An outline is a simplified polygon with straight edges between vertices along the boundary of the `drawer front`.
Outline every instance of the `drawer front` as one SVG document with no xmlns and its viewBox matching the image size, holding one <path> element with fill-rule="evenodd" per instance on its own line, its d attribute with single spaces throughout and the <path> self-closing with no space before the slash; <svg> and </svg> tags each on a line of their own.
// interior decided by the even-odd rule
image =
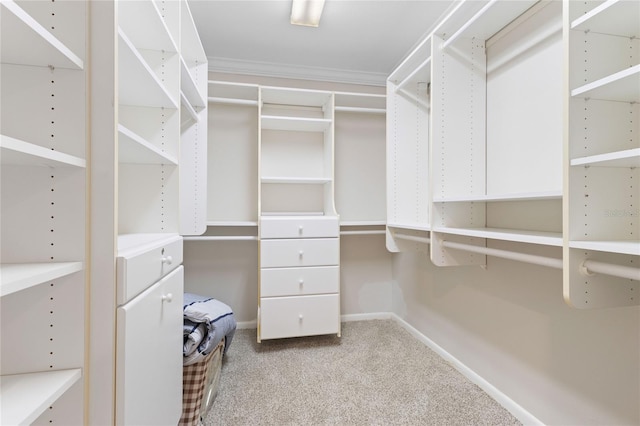
<svg viewBox="0 0 640 426">
<path fill-rule="evenodd" d="M 338 217 L 314 217 L 295 216 L 291 217 L 262 217 L 260 220 L 260 238 L 283 238 L 287 239 L 294 238 L 308 238 L 339 237 L 339 221 Z"/>
<path fill-rule="evenodd" d="M 262 240 L 260 243 L 260 268 L 285 267 L 339 265 L 339 239 L 335 238 L 329 239 L 314 239 Z"/>
<path fill-rule="evenodd" d="M 260 333 L 261 339 L 268 339 L 314 335 L 340 333 L 339 295 L 335 294 L 330 295 L 298 296 L 290 297 L 262 298 L 260 304 Z"/>
<path fill-rule="evenodd" d="M 285 268 L 262 269 L 260 272 L 260 297 L 288 296 L 301 295 L 333 293 L 339 293 L 339 283 L 340 275 L 338 266 L 321 267 Z"/>
<path fill-rule="evenodd" d="M 180 266 L 160 281 L 126 304 L 117 309 L 117 324 L 116 417 L 116 425 L 177 425 L 182 411 L 182 382 L 183 268 Z"/>
<path fill-rule="evenodd" d="M 117 289 L 117 304 L 121 305 L 131 300 L 137 295 L 164 276 L 175 269 L 183 263 L 183 243 L 182 238 L 171 241 L 165 244 L 134 255 L 126 256 L 121 256 L 117 258 L 117 278 L 118 282 Z"/>
</svg>

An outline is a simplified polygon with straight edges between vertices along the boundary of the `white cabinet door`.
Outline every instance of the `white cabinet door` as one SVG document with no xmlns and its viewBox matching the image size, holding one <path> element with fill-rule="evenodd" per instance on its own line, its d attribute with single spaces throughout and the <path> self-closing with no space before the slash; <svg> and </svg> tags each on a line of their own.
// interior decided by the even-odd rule
<svg viewBox="0 0 640 426">
<path fill-rule="evenodd" d="M 118 425 L 170 425 L 174 426 L 178 423 L 182 409 L 182 381 L 183 267 L 182 265 L 128 303 L 117 309 L 117 361 L 116 384 L 117 392 L 116 413 Z"/>
</svg>

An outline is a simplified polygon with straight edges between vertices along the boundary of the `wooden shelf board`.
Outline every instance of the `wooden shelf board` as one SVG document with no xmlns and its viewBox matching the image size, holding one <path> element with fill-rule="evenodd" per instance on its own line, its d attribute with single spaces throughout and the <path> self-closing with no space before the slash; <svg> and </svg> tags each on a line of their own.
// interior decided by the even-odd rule
<svg viewBox="0 0 640 426">
<path fill-rule="evenodd" d="M 77 381 L 81 379 L 82 373 L 80 369 L 72 369 L 32 373 L 0 376 L 0 394 L 2 401 L 2 413 L 0 419 L 0 423 L 8 425 L 24 425 L 32 423 Z"/>
<path fill-rule="evenodd" d="M 495 202 L 518 201 L 529 201 L 562 199 L 562 190 L 556 191 L 535 192 L 527 193 L 500 194 L 490 195 L 475 195 L 452 197 L 434 197 L 433 202 Z"/>
<path fill-rule="evenodd" d="M 420 223 L 387 223 L 387 227 L 390 228 L 404 229 L 408 230 L 423 231 L 431 231 L 430 224 Z"/>
<path fill-rule="evenodd" d="M 69 48 L 46 29 L 12 0 L 3 0 L 1 4 L 2 10 L 0 14 L 3 33 L 12 35 L 9 37 L 2 37 L 0 48 L 0 58 L 2 63 L 6 63 L 39 66 L 49 66 L 82 70 L 84 66 L 83 60 L 73 52 Z"/>
<path fill-rule="evenodd" d="M 5 296 L 37 285 L 66 276 L 79 271 L 83 270 L 83 262 L 57 262 L 55 263 L 14 263 L 0 264 L 0 296 Z"/>
<path fill-rule="evenodd" d="M 261 118 L 261 126 L 263 130 L 280 130 L 297 131 L 320 132 L 329 129 L 332 123 L 330 119 L 294 117 L 287 117 L 263 115 Z"/>
<path fill-rule="evenodd" d="M 484 238 L 507 241 L 554 246 L 563 246 L 562 233 L 523 230 L 492 228 L 462 228 L 440 227 L 432 230 L 435 232 L 456 235 Z"/>
<path fill-rule="evenodd" d="M 124 105 L 158 107 L 177 109 L 178 105 L 155 74 L 147 64 L 134 45 L 120 28 L 118 32 L 119 38 L 119 103 Z"/>
<path fill-rule="evenodd" d="M 640 37 L 640 2 L 636 1 L 620 0 L 608 0 L 573 21 L 570 27 L 574 30 L 595 32 L 626 37 Z"/>
<path fill-rule="evenodd" d="M 49 149 L 27 142 L 4 135 L 0 135 L 0 156 L 1 164 L 6 165 L 40 166 L 53 167 L 73 167 L 86 168 L 86 161 L 81 158 Z"/>
<path fill-rule="evenodd" d="M 569 247 L 576 249 L 600 251 L 604 252 L 633 255 L 640 256 L 640 241 L 569 241 Z"/>
<path fill-rule="evenodd" d="M 119 137 L 118 144 L 119 161 L 122 163 L 135 164 L 154 164 L 177 165 L 178 161 L 174 157 L 163 152 L 155 146 L 123 125 L 118 124 L 118 133 Z"/>
<path fill-rule="evenodd" d="M 571 160 L 571 166 L 587 166 L 618 167 L 624 168 L 633 167 L 640 167 L 640 147 L 632 149 L 584 157 L 578 158 Z"/>
<path fill-rule="evenodd" d="M 572 90 L 571 93 L 572 97 L 581 98 L 591 98 L 595 99 L 628 102 L 640 102 L 640 64 L 638 64 L 595 81 L 584 85 Z"/>
<path fill-rule="evenodd" d="M 297 177 L 282 177 L 270 176 L 266 176 L 261 178 L 261 183 L 266 184 L 324 184 L 329 183 L 333 180 L 331 178 L 327 178 Z"/>
</svg>

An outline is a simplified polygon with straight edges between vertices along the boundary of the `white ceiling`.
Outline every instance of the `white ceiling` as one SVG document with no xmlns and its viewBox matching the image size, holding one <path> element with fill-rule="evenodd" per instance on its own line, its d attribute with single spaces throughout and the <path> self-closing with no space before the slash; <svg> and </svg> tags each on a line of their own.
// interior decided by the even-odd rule
<svg viewBox="0 0 640 426">
<path fill-rule="evenodd" d="M 453 0 L 326 0 L 319 28 L 296 26 L 289 23 L 291 0 L 190 0 L 189 4 L 209 61 L 209 70 L 215 71 L 312 79 L 380 85 L 384 85 L 385 79 L 409 52 L 415 44 L 431 31 L 434 25 L 452 5 Z"/>
</svg>

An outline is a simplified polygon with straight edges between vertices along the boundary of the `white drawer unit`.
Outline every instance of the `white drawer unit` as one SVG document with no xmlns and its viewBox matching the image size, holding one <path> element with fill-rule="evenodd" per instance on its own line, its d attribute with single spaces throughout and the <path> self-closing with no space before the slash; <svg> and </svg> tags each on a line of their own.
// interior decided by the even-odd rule
<svg viewBox="0 0 640 426">
<path fill-rule="evenodd" d="M 261 240 L 260 249 L 260 256 L 261 268 L 308 266 L 339 265 L 339 238 L 322 238 L 320 239 L 290 239 L 268 240 Z"/>
<path fill-rule="evenodd" d="M 339 305 L 339 294 L 334 294 L 322 295 L 265 298 L 261 299 L 260 315 L 260 334 L 262 339 L 269 339 L 339 333 L 340 326 Z"/>
<path fill-rule="evenodd" d="M 260 297 L 266 297 L 304 295 L 338 293 L 340 275 L 338 266 L 325 266 L 321 267 L 283 268 L 265 268 L 260 271 Z"/>
<path fill-rule="evenodd" d="M 117 326 L 116 417 L 116 425 L 174 425 L 178 423 L 182 409 L 182 312 L 184 267 L 180 266 L 133 299 L 117 309 Z"/>
<path fill-rule="evenodd" d="M 182 237 L 176 236 L 166 236 L 141 244 L 137 241 L 129 248 L 120 249 L 117 258 L 117 301 L 118 305 L 126 303 L 168 273 L 180 266 L 183 260 L 183 246 Z M 122 247 L 121 241 L 118 246 Z"/>
<path fill-rule="evenodd" d="M 265 239 L 274 238 L 308 238 L 339 237 L 339 222 L 338 218 L 334 216 L 320 217 L 313 217 L 295 216 L 293 217 L 262 217 L 260 221 L 260 237 Z"/>
</svg>

